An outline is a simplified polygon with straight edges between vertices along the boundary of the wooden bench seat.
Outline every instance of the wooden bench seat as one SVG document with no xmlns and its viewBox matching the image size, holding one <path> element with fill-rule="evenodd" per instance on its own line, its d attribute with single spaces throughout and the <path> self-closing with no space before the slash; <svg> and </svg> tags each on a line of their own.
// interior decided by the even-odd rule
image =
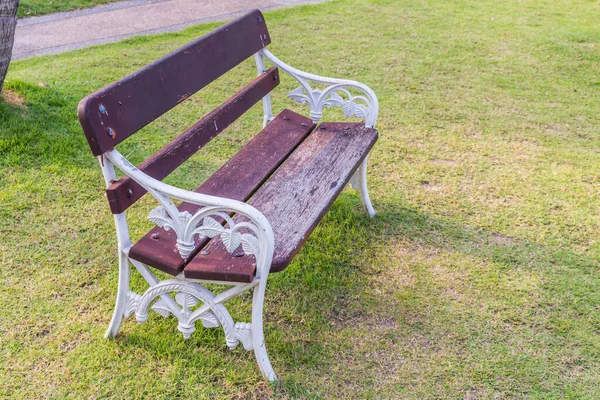
<svg viewBox="0 0 600 400">
<path fill-rule="evenodd" d="M 247 200 L 311 131 L 315 126 L 310 119 L 288 110 L 284 110 L 225 164 L 199 187 L 195 192 L 216 196 L 225 197 L 241 201 Z M 179 274 L 183 269 L 185 265 L 209 240 L 195 238 L 196 249 L 187 259 L 183 259 L 175 246 L 177 238 L 173 230 L 168 231 L 155 227 L 131 247 L 128 255 L 134 259 L 173 275 Z M 194 214 L 201 206 L 184 202 L 178 206 L 180 211 L 187 211 Z"/>
<path fill-rule="evenodd" d="M 357 123 L 322 123 L 297 148 L 282 165 L 248 202 L 263 214 L 272 223 L 276 243 L 270 272 L 280 272 L 288 265 L 342 190 L 374 144 L 378 135 L 376 130 Z M 256 269 L 256 259 L 241 252 L 230 254 L 223 245 L 222 241 L 213 239 L 184 269 L 185 278 L 225 281 L 251 282 Z"/>
</svg>

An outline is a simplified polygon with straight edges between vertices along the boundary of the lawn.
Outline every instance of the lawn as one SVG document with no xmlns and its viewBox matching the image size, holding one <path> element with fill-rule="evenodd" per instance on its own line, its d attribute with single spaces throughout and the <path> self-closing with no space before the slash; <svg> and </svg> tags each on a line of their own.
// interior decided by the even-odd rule
<svg viewBox="0 0 600 400">
<path fill-rule="evenodd" d="M 378 214 L 373 221 L 366 217 L 356 192 L 344 191 L 294 261 L 283 273 L 270 275 L 266 297 L 265 336 L 272 363 L 281 380 L 274 386 L 262 381 L 252 352 L 226 349 L 222 332 L 200 328 L 185 342 L 173 321 L 154 314 L 144 326 L 129 318 L 115 340 L 102 339 L 110 319 L 117 280 L 116 240 L 97 162 L 91 155 L 75 115 L 80 98 L 219 25 L 201 25 L 178 33 L 138 38 L 63 54 L 17 61 L 10 68 L 4 101 L 0 103 L 0 311 L 0 398 L 251 398 L 522 399 L 597 398 L 600 388 L 600 134 L 600 27 L 600 3 L 589 1 L 340 1 L 278 10 L 265 14 L 273 40 L 271 50 L 294 66 L 329 76 L 350 77 L 369 84 L 380 97 L 379 139 L 370 158 L 370 194 Z M 125 155 L 135 151 L 147 156 L 251 79 L 255 72 L 250 60 L 119 147 Z M 260 129 L 262 111 L 257 106 L 166 181 L 193 189 Z M 156 205 L 146 198 L 129 212 L 134 240 L 150 228 L 144 216 Z M 285 76 L 274 94 L 275 109 L 306 110 L 286 99 L 285 94 L 296 86 Z M 233 304 L 234 317 L 247 321 L 248 303 L 242 300 Z M 145 289 L 138 277 L 133 284 L 140 291 Z"/>
<path fill-rule="evenodd" d="M 21 0 L 18 11 L 18 17 L 23 18 L 59 12 L 72 11 L 92 7 L 103 4 L 114 2 L 120 0 L 56 0 L 52 1 L 48 0 Z"/>
</svg>

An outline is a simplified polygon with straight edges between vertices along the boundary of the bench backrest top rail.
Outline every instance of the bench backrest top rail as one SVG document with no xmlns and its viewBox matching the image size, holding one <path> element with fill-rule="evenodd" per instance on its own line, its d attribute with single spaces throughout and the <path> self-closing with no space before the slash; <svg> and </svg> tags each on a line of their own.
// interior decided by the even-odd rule
<svg viewBox="0 0 600 400">
<path fill-rule="evenodd" d="M 268 45 L 271 41 L 262 13 L 257 9 L 228 23 L 164 57 L 83 99 L 78 105 L 78 116 L 93 154 L 97 156 L 106 152 L 187 98 Z"/>
<path fill-rule="evenodd" d="M 272 67 L 260 75 L 244 88 L 204 117 L 180 135 L 174 139 L 137 167 L 142 171 L 155 179 L 162 180 L 211 140 L 279 85 L 279 75 L 277 67 Z M 106 191 L 108 201 L 113 214 L 118 214 L 124 211 L 133 204 L 147 192 L 144 188 L 129 177 L 124 177 L 112 184 Z"/>
</svg>

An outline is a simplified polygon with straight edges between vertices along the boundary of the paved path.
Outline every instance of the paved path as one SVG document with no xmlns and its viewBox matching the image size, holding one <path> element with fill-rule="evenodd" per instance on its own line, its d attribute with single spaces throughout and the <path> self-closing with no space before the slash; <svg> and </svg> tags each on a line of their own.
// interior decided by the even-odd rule
<svg viewBox="0 0 600 400">
<path fill-rule="evenodd" d="M 129 0 L 77 11 L 60 13 L 18 20 L 13 51 L 13 60 L 33 56 L 63 52 L 96 44 L 116 41 L 134 36 L 176 31 L 199 23 L 231 19 L 251 9 L 259 8 L 263 11 L 288 6 L 322 2 L 326 0 Z"/>
</svg>

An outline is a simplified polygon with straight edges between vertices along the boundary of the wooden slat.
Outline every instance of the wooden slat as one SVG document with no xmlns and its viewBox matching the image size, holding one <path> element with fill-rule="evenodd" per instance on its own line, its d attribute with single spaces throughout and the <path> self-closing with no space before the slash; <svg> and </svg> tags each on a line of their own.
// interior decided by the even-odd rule
<svg viewBox="0 0 600 400">
<path fill-rule="evenodd" d="M 243 201 L 247 200 L 309 133 L 314 128 L 314 124 L 307 118 L 288 110 L 284 110 L 222 167 L 198 188 L 196 192 Z M 130 257 L 168 273 L 176 276 L 183 269 L 185 261 L 181 257 L 175 247 L 176 237 L 173 231 L 165 231 L 159 228 L 154 228 L 134 245 L 129 252 Z M 195 212 L 200 208 L 195 204 L 183 203 L 178 207 L 182 211 Z M 188 259 L 192 258 L 207 241 L 196 239 L 196 251 L 192 253 Z M 153 235 L 158 235 L 158 239 L 153 239 Z"/>
<path fill-rule="evenodd" d="M 158 117 L 255 53 L 270 43 L 270 38 L 262 13 L 257 9 L 228 23 L 149 65 L 83 99 L 79 104 L 78 113 L 81 124 L 93 154 L 97 156 L 109 150 Z"/>
<path fill-rule="evenodd" d="M 249 109 L 279 84 L 279 77 L 277 67 L 272 67 L 266 73 L 262 74 L 247 86 L 191 127 L 185 132 L 173 140 L 144 162 L 138 168 L 155 179 L 162 180 Z M 146 190 L 128 176 L 116 182 L 107 189 L 106 194 L 112 214 L 118 214 L 123 212 L 145 194 Z"/>
<path fill-rule="evenodd" d="M 288 265 L 349 180 L 377 139 L 377 131 L 361 124 L 333 123 L 323 123 L 305 140 L 248 202 L 264 214 L 272 226 L 275 238 L 275 249 L 271 272 L 281 271 Z M 209 254 L 198 254 L 184 269 L 185 276 L 189 278 L 244 282 L 250 282 L 253 278 L 256 266 L 254 257 L 243 255 L 240 248 L 236 257 L 228 253 L 219 239 L 214 239 L 203 249 Z M 244 219 L 236 218 L 239 222 Z"/>
</svg>

